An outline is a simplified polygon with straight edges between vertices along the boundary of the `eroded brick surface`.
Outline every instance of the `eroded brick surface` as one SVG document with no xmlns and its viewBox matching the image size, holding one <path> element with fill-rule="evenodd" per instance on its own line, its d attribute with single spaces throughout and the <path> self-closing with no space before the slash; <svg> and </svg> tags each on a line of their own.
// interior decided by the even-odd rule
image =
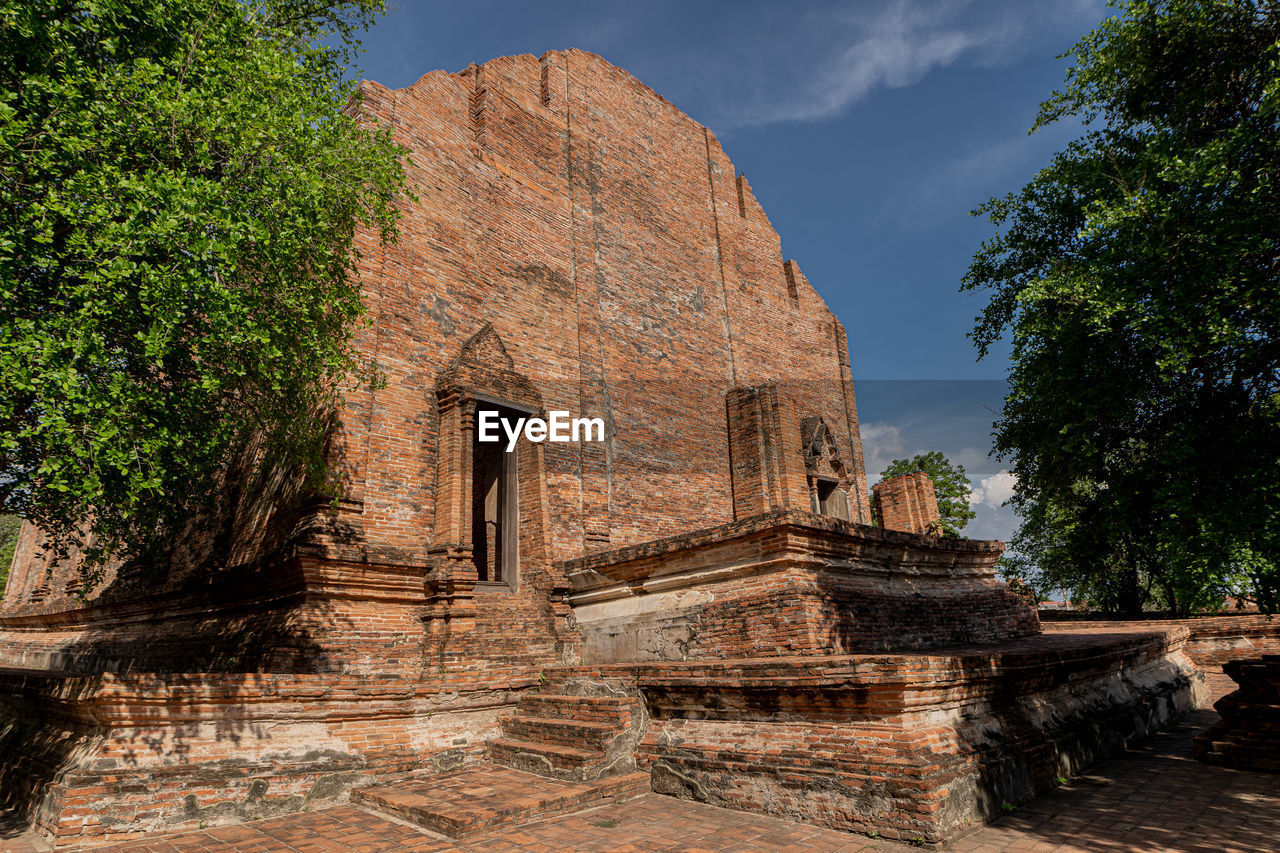
<svg viewBox="0 0 1280 853">
<path fill-rule="evenodd" d="M 845 332 L 795 262 L 784 262 L 779 237 L 713 134 L 627 73 L 588 53 L 568 51 L 497 59 L 456 73 L 432 72 L 402 91 L 365 83 L 363 108 L 410 150 L 405 163 L 418 200 L 406 206 L 400 240 L 385 248 L 361 234 L 361 276 L 372 322 L 357 344 L 386 380 L 348 393 L 330 446 L 345 488 L 336 508 L 310 501 L 289 476 L 250 486 L 229 471 L 223 518 L 193 519 L 162 571 L 114 567 L 87 604 L 78 600 L 74 560 L 49 569 L 37 530 L 25 528 L 0 619 L 0 664 L 23 669 L 0 699 L 0 718 L 17 721 L 0 736 L 23 745 L 23 757 L 0 769 L 5 794 L 21 792 L 48 833 L 64 841 L 259 816 L 339 793 L 348 780 L 473 756 L 543 667 L 579 658 L 559 561 L 735 519 L 725 402 L 729 389 L 775 383 L 791 401 L 785 426 L 792 506 L 810 509 L 803 440 L 813 445 L 811 465 L 846 489 L 850 517 L 866 519 L 866 487 Z M 542 445 L 522 440 L 516 454 L 518 572 L 497 584 L 477 571 L 472 442 L 478 400 L 498 400 L 529 415 L 561 410 L 606 421 L 606 442 Z M 88 723 L 105 704 L 113 707 L 106 730 Z M 372 692 L 364 717 L 352 693 L 362 685 Z M 75 781 L 64 789 L 50 782 L 58 772 Z M 58 708 L 57 715 L 34 716 L 31 707 Z"/>
<path fill-rule="evenodd" d="M 1280 775 L 1207 766 L 1192 759 L 1191 736 L 1214 719 L 1213 711 L 1199 711 L 1168 732 L 1149 739 L 1120 758 L 1107 761 L 1048 794 L 1021 804 L 994 826 L 984 827 L 941 848 L 958 853 L 1091 853 L 1095 851 L 1202 853 L 1229 851 L 1272 852 L 1280 835 Z M 376 850 L 647 851 L 876 851 L 900 853 L 919 847 L 653 795 L 649 796 L 460 843 L 424 836 L 403 825 L 348 807 L 258 822 L 249 825 L 107 848 L 116 851 L 210 851 Z"/>
<path fill-rule="evenodd" d="M 1190 658 L 1207 671 L 1220 673 L 1220 666 L 1227 661 L 1251 658 L 1266 654 L 1280 654 L 1280 617 L 1255 613 L 1197 617 L 1187 619 L 1141 620 L 1069 618 L 1059 614 L 1042 622 L 1044 630 L 1052 632 L 1067 632 L 1076 631 L 1096 633 L 1157 630 L 1174 626 L 1185 627 L 1191 632 L 1185 650 Z"/>
<path fill-rule="evenodd" d="M 1040 635 L 985 648 L 941 649 L 926 653 L 655 662 L 596 667 L 560 667 L 547 670 L 548 685 L 584 680 L 630 686 L 644 696 L 652 719 L 638 747 L 638 762 L 652 772 L 655 792 L 899 839 L 943 843 L 986 821 L 1002 816 L 1002 801 L 1018 802 L 1055 787 L 1057 777 L 1072 775 L 1193 708 L 1205 696 L 1198 674 L 1180 650 L 1187 631 L 1181 631 L 1092 636 L 1081 634 Z"/>
<path fill-rule="evenodd" d="M 22 723 L 4 736 L 34 744 L 25 763 L 0 770 L 8 791 L 26 790 L 48 832 L 67 837 L 153 830 L 200 819 L 238 819 L 305 801 L 338 773 L 378 774 L 477 750 L 543 667 L 580 658 L 561 561 L 735 520 L 726 403 L 730 389 L 770 386 L 786 404 L 759 435 L 783 449 L 787 508 L 812 509 L 816 476 L 844 490 L 841 511 L 852 520 L 867 520 L 866 489 L 846 333 L 794 261 L 784 260 L 779 236 L 713 134 L 626 72 L 589 53 L 570 51 L 498 59 L 454 73 L 432 72 L 401 91 L 366 82 L 361 107 L 407 147 L 406 166 L 418 200 L 406 204 L 400 239 L 386 248 L 360 235 L 362 285 L 372 321 L 357 343 L 386 381 L 347 394 L 330 447 L 345 488 L 337 507 L 314 501 L 287 475 L 252 485 L 229 471 L 222 516 L 191 521 L 166 568 L 113 567 L 87 604 L 78 599 L 74 559 L 49 570 L 37 530 L 25 529 L 0 619 L 0 664 L 38 673 L 3 695 L 0 716 Z M 519 444 L 515 467 L 517 570 L 498 583 L 478 570 L 473 443 L 477 407 L 487 399 L 535 416 L 557 409 L 606 421 L 605 442 Z M 260 724 L 289 714 L 255 673 L 277 674 L 289 693 L 328 673 L 369 682 L 381 706 L 378 722 L 351 712 L 344 694 L 318 693 L 295 727 Z M 102 690 L 76 683 L 83 695 L 59 698 L 61 672 L 94 678 L 114 671 L 160 683 L 148 707 L 139 686 L 105 733 L 85 724 Z M 50 766 L 89 782 L 121 755 L 130 759 L 118 784 L 141 787 L 112 813 L 57 816 L 65 808 L 103 810 L 110 799 L 49 788 Z M 174 682 L 226 689 L 221 699 L 189 701 Z M 66 714 L 31 724 L 30 704 L 60 707 Z M 318 769 L 307 755 L 316 748 L 332 762 Z M 416 692 L 421 684 L 442 694 L 434 703 Z M 265 797 L 249 796 L 254 781 L 268 785 Z"/>
<path fill-rule="evenodd" d="M 872 500 L 881 525 L 889 529 L 917 533 L 937 532 L 934 527 L 940 517 L 934 485 L 926 472 L 915 472 L 894 477 L 876 484 L 873 488 Z"/>
<path fill-rule="evenodd" d="M 807 512 L 780 510 L 694 533 L 595 554 L 561 564 L 572 586 L 568 597 L 583 641 L 583 659 L 589 663 L 650 660 L 685 660 L 831 654 L 992 644 L 1038 633 L 1037 613 L 996 578 L 995 567 L 1002 543 L 929 537 L 870 527 Z"/>
</svg>

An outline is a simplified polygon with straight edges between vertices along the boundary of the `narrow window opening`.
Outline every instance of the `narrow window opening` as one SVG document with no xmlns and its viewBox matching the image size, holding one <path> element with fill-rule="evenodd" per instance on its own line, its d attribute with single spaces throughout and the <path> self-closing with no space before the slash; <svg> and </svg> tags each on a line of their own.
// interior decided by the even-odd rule
<svg viewBox="0 0 1280 853">
<path fill-rule="evenodd" d="M 518 524 L 517 459 L 519 445 L 507 453 L 505 433 L 500 429 L 501 441 L 481 442 L 478 428 L 473 443 L 472 536 L 472 553 L 480 583 L 504 583 L 514 588 L 516 584 L 516 568 L 518 564 Z M 507 408 L 484 404 L 477 408 L 477 425 L 483 412 L 494 410 L 503 421 L 513 424 L 524 415 Z"/>
</svg>

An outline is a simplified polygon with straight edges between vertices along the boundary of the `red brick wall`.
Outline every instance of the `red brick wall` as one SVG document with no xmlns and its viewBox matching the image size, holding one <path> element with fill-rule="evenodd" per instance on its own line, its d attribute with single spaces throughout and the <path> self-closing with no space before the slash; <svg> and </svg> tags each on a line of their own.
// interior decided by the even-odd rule
<svg viewBox="0 0 1280 853">
<path fill-rule="evenodd" d="M 320 806 L 371 780 L 462 765 L 486 754 L 486 741 L 499 733 L 499 718 L 513 706 L 520 692 L 537 686 L 537 671 L 514 667 L 503 670 L 432 673 L 410 678 L 290 674 L 63 675 L 0 673 L 0 803 L 28 814 L 41 834 L 58 846 L 86 845 L 199 826 L 225 824 Z"/>
<path fill-rule="evenodd" d="M 717 590 L 717 600 L 700 608 L 698 629 L 688 651 L 691 660 L 799 655 L 844 654 L 873 651 L 973 645 L 989 645 L 1037 633 L 1035 614 L 1017 604 L 1016 597 L 1000 583 L 977 589 L 967 586 L 949 595 L 934 588 L 915 595 L 887 589 L 865 580 L 802 572 L 766 576 Z"/>
<path fill-rule="evenodd" d="M 514 361 L 514 369 L 537 385 L 545 407 L 603 417 L 611 424 L 609 445 L 545 445 L 553 559 L 570 558 L 599 547 L 625 545 L 733 519 L 724 399 L 728 389 L 786 377 L 803 382 L 810 406 L 836 431 L 843 454 L 861 478 L 862 462 L 842 328 L 795 265 L 785 271 L 778 236 L 713 135 L 630 75 L 585 52 L 500 58 L 457 74 L 434 72 L 402 91 L 365 84 L 366 107 L 394 126 L 398 138 L 414 151 L 408 161 L 419 202 L 406 211 L 403 237 L 385 252 L 370 246 L 363 263 L 376 322 L 365 343 L 388 376 L 387 387 L 356 401 L 346 411 L 348 456 L 368 460 L 357 471 L 365 532 L 371 541 L 412 549 L 432 522 L 435 494 L 430 483 L 437 438 L 428 418 L 437 368 L 454 357 L 466 336 L 490 321 Z"/>
<path fill-rule="evenodd" d="M 1080 632 L 1102 634 L 1117 632 L 1139 632 L 1185 628 L 1191 633 L 1185 647 L 1186 654 L 1200 667 L 1216 672 L 1228 661 L 1255 658 L 1265 654 L 1280 654 L 1280 617 L 1257 614 L 1210 616 L 1181 619 L 1117 620 L 1062 619 L 1051 612 L 1043 616 L 1042 627 L 1047 632 Z"/>
<path fill-rule="evenodd" d="M 862 523 L 870 522 L 860 468 L 855 468 L 849 455 L 836 448 L 833 455 L 824 439 L 817 442 L 818 448 L 804 447 L 801 454 L 796 448 L 809 440 L 803 425 L 820 423 L 830 431 L 826 420 L 814 414 L 814 390 L 808 383 L 772 382 L 757 386 L 732 388 L 726 399 L 734 519 L 743 519 L 762 513 L 785 509 L 808 511 L 815 508 L 812 498 L 819 478 L 835 482 L 847 495 L 850 511 L 846 520 Z"/>
<path fill-rule="evenodd" d="M 933 525 L 940 518 L 933 482 L 926 472 L 916 472 L 891 478 L 875 485 L 872 491 L 881 526 L 889 529 L 917 533 L 933 532 Z"/>
<path fill-rule="evenodd" d="M 587 663 L 651 660 L 705 660 L 831 654 L 998 643 L 1040 633 L 1036 611 L 995 578 L 994 566 L 1003 550 L 1001 543 L 901 533 L 790 509 L 664 540 L 595 554 L 562 564 L 573 589 L 569 595 Z"/>
<path fill-rule="evenodd" d="M 1093 762 L 1124 750 L 1126 742 L 1148 735 L 1204 698 L 1203 682 L 1181 650 L 1187 631 L 1176 629 L 1118 636 L 1042 635 L 981 648 L 956 648 L 928 653 L 622 664 L 610 667 L 558 667 L 547 671 L 546 690 L 561 692 L 567 682 L 609 684 L 613 696 L 627 690 L 643 698 L 650 719 L 637 748 L 637 762 L 651 770 L 654 790 L 745 811 L 766 813 L 908 841 L 942 844 L 983 822 L 1002 817 L 1002 803 L 1018 803 L 1056 786 L 1058 777 L 1076 775 Z"/>
</svg>

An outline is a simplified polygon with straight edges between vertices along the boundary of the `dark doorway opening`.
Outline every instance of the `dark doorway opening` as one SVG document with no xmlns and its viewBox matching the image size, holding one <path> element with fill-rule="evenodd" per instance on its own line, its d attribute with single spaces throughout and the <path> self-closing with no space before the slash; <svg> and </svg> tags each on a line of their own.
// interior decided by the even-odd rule
<svg viewBox="0 0 1280 853">
<path fill-rule="evenodd" d="M 518 562 L 518 493 L 517 488 L 519 443 L 507 452 L 508 437 L 501 425 L 496 430 L 498 441 L 481 441 L 481 416 L 486 412 L 495 412 L 498 418 L 513 426 L 527 415 L 505 407 L 482 403 L 477 405 L 477 426 L 473 443 L 472 536 L 473 559 L 478 572 L 478 581 L 484 583 L 503 583 L 515 588 Z M 488 415 L 490 422 L 494 422 L 493 415 Z"/>
</svg>

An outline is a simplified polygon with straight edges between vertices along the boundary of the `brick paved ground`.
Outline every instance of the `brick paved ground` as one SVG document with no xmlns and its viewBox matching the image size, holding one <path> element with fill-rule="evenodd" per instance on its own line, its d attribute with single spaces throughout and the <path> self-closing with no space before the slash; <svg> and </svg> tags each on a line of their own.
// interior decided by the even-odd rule
<svg viewBox="0 0 1280 853">
<path fill-rule="evenodd" d="M 958 853 L 1083 853 L 1094 851 L 1186 851 L 1280 851 L 1280 774 L 1240 771 L 1195 762 L 1190 738 L 1216 719 L 1213 711 L 1199 711 L 1124 756 L 1102 764 L 1062 788 L 1023 805 L 996 825 L 984 827 L 947 848 Z M 115 846 L 111 853 L 170 853 L 250 851 L 257 853 L 299 853 L 466 850 L 471 851 L 877 851 L 895 853 L 912 849 L 905 845 L 648 794 L 637 799 L 455 843 L 425 834 L 414 827 L 349 806 Z M 0 849 L 27 852 L 38 848 L 13 839 L 13 830 L 0 822 Z M 1231 686 L 1228 681 L 1210 679 L 1211 695 L 1217 697 Z"/>
<path fill-rule="evenodd" d="M 1200 763 L 1193 759 L 1192 737 L 1218 718 L 1213 711 L 1196 711 L 1168 731 L 1154 737 L 1122 757 L 1104 763 L 1060 789 L 1020 807 L 1006 819 L 954 844 L 951 849 L 960 853 L 1128 851 L 1280 851 L 1280 774 L 1232 770 Z"/>
</svg>

